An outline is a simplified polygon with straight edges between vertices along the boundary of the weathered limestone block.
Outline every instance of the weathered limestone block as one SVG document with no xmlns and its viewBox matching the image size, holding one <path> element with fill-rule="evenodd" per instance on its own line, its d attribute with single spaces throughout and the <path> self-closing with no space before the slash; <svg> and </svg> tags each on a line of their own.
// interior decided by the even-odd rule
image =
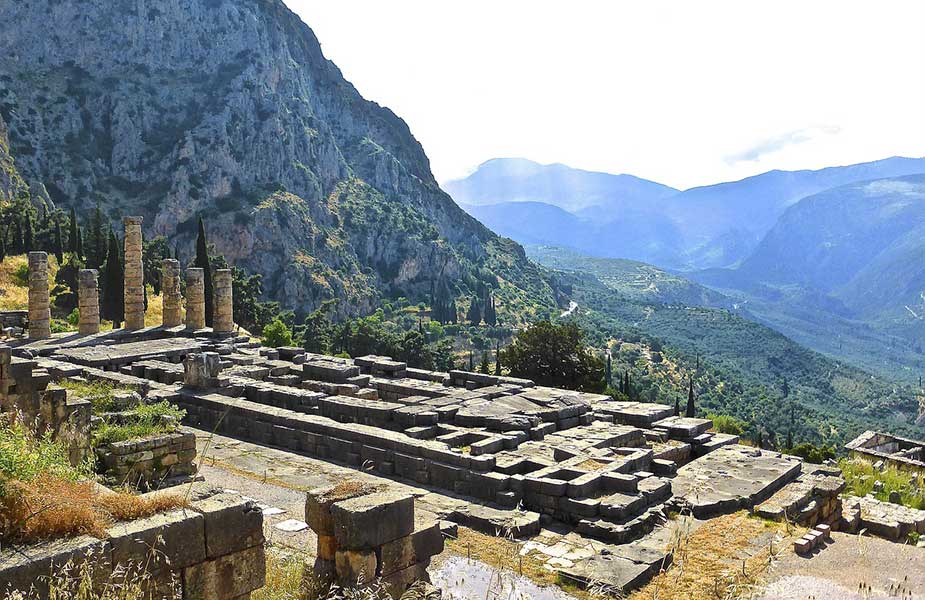
<svg viewBox="0 0 925 600">
<path fill-rule="evenodd" d="M 28 592 L 32 589 L 36 595 L 31 597 L 47 597 L 48 579 L 58 573 L 69 562 L 78 563 L 84 560 L 93 560 L 92 576 L 95 583 L 100 584 L 108 580 L 112 573 L 112 551 L 108 542 L 88 536 L 73 537 L 24 547 L 4 544 L 4 548 L 0 552 L 0 593 L 5 595 L 15 591 Z"/>
<path fill-rule="evenodd" d="M 205 303 L 204 270 L 201 268 L 188 268 L 186 272 L 186 328 L 193 330 L 203 329 L 206 325 L 205 314 Z"/>
<path fill-rule="evenodd" d="M 397 492 L 385 491 L 336 502 L 331 508 L 338 548 L 344 550 L 374 548 L 411 534 L 414 528 L 414 505 L 413 496 Z"/>
<path fill-rule="evenodd" d="M 350 586 L 357 585 L 362 585 L 375 579 L 377 571 L 377 559 L 375 550 L 338 550 L 335 554 L 335 562 L 337 578 L 342 584 Z"/>
<path fill-rule="evenodd" d="M 191 388 L 202 389 L 213 387 L 217 387 L 219 374 L 222 368 L 219 354 L 212 352 L 206 352 L 202 353 L 194 353 L 187 355 L 183 362 L 184 368 L 184 385 Z"/>
<path fill-rule="evenodd" d="M 416 564 L 426 562 L 433 556 L 440 554 L 444 548 L 444 539 L 439 527 L 439 523 L 433 515 L 425 513 L 416 517 L 415 529 L 411 534 L 383 545 L 380 550 L 380 573 L 384 577 L 403 570 Z"/>
<path fill-rule="evenodd" d="M 99 333 L 100 329 L 100 315 L 99 298 L 98 275 L 96 270 L 90 269 L 81 269 L 78 274 L 78 281 L 79 333 L 85 335 Z"/>
<path fill-rule="evenodd" d="M 266 577 L 266 560 L 264 546 L 259 545 L 192 565 L 183 569 L 182 575 L 184 600 L 235 600 L 263 587 Z"/>
<path fill-rule="evenodd" d="M 213 331 L 217 333 L 228 333 L 232 332 L 234 328 L 233 317 L 232 273 L 230 269 L 217 269 L 213 275 L 214 304 L 213 327 Z"/>
<path fill-rule="evenodd" d="M 50 312 L 48 274 L 48 257 L 46 252 L 29 252 L 28 257 L 29 287 L 28 293 L 29 323 L 29 337 L 33 339 L 42 339 L 50 337 Z"/>
<path fill-rule="evenodd" d="M 248 501 L 236 494 L 222 493 L 194 503 L 191 508 L 203 515 L 205 531 L 207 557 L 213 558 L 237 552 L 263 544 L 264 539 L 262 510 L 252 501 Z"/>
<path fill-rule="evenodd" d="M 164 259 L 162 263 L 161 278 L 163 317 L 163 327 L 175 327 L 181 325 L 181 310 L 182 298 L 180 282 L 180 264 L 178 260 L 174 259 Z"/>
<path fill-rule="evenodd" d="M 319 549 L 321 545 L 321 537 L 333 537 L 335 533 L 335 524 L 331 510 L 334 503 L 377 491 L 375 487 L 357 482 L 345 482 L 340 485 L 317 488 L 308 491 L 306 495 L 305 514 L 305 519 L 310 528 L 319 536 Z M 324 558 L 333 558 L 333 556 Z"/>
<path fill-rule="evenodd" d="M 136 330 L 144 327 L 144 284 L 142 254 L 142 224 L 143 218 L 139 216 L 123 217 L 123 222 L 125 230 L 124 249 L 124 300 L 125 322 L 124 329 L 129 330 Z"/>
<path fill-rule="evenodd" d="M 116 524 L 108 530 L 112 552 L 112 563 L 122 565 L 137 564 L 149 564 L 151 573 L 166 569 L 174 570 L 188 567 L 206 560 L 204 517 L 191 509 L 177 509 L 172 511 L 133 521 Z"/>
</svg>

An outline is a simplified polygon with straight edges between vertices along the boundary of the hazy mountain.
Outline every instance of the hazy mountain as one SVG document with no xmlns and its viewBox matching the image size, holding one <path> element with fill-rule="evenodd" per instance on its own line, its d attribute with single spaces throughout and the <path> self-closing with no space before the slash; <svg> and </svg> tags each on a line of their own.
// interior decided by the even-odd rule
<svg viewBox="0 0 925 600">
<path fill-rule="evenodd" d="M 673 223 L 663 216 L 634 210 L 622 210 L 617 217 L 609 221 L 585 219 L 550 204 L 535 202 L 508 202 L 499 204 L 477 206 L 461 205 L 464 209 L 492 230 L 524 244 L 534 244 L 569 247 L 588 255 L 604 257 L 621 256 L 648 262 L 670 262 L 680 251 L 679 234 Z"/>
<path fill-rule="evenodd" d="M 491 228 L 503 229 L 518 242 L 573 246 L 591 255 L 634 259 L 682 270 L 735 266 L 748 257 L 786 209 L 805 196 L 853 182 L 925 172 L 925 159 L 895 157 L 873 162 L 811 171 L 772 171 L 737 181 L 695 188 L 675 193 L 670 187 L 625 175 L 611 175 L 572 169 L 563 165 L 540 165 L 524 159 L 497 159 L 486 162 L 466 179 L 446 183 L 444 187 L 459 201 L 469 207 L 517 202 L 540 202 L 553 205 L 576 216 L 578 220 L 560 215 L 560 223 L 551 223 L 549 211 L 533 213 L 534 205 L 486 211 L 468 210 Z M 618 243 L 606 241 L 616 222 Z M 576 246 L 571 240 L 584 240 L 584 244 Z"/>
<path fill-rule="evenodd" d="M 475 172 L 463 179 L 446 182 L 443 187 L 458 202 L 469 205 L 481 205 L 511 202 L 540 202 L 553 205 L 580 216 L 592 217 L 629 209 L 640 210 L 660 199 L 677 193 L 676 189 L 630 175 L 619 175 L 575 169 L 561 164 L 542 165 L 522 158 L 500 158 L 487 161 L 479 166 Z"/>
<path fill-rule="evenodd" d="M 819 170 L 783 171 L 775 170 L 738 181 L 689 189 L 671 198 L 664 207 L 683 235 L 686 253 L 681 266 L 692 268 L 704 268 L 730 266 L 746 258 L 789 206 L 801 199 L 824 190 L 853 182 L 912 174 L 925 172 L 925 159 L 894 157 L 888 159 L 848 166 L 826 168 Z"/>
<path fill-rule="evenodd" d="M 16 171 L 30 188 L 44 186 L 59 208 L 76 207 L 84 216 L 99 203 L 114 222 L 126 214 L 143 214 L 146 235 L 165 235 L 187 256 L 191 256 L 197 216 L 204 215 L 215 248 L 233 263 L 264 275 L 267 294 L 300 311 L 312 310 L 326 299 L 339 298 L 341 312 L 357 313 L 372 309 L 384 293 L 420 297 L 442 284 L 471 285 L 502 256 L 512 302 L 531 294 L 534 301 L 552 304 L 551 289 L 517 246 L 499 238 L 459 208 L 436 184 L 425 153 L 403 120 L 387 109 L 364 99 L 323 54 L 314 33 L 279 0 L 168 0 L 156 3 L 92 0 L 34 0 L 0 3 L 0 21 L 7 24 L 0 36 L 0 118 L 9 129 L 9 152 L 0 146 L 0 195 L 24 185 L 9 173 Z"/>
</svg>

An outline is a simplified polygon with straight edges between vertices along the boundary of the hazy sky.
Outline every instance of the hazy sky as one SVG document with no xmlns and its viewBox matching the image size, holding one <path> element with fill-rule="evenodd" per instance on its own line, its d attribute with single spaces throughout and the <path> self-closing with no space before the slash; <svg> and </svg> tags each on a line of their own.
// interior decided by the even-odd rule
<svg viewBox="0 0 925 600">
<path fill-rule="evenodd" d="M 697 1 L 468 0 L 286 0 L 316 33 L 326 54 L 365 97 L 389 107 L 406 120 L 426 151 L 439 182 L 462 176 L 489 158 L 519 156 L 545 163 L 560 162 L 579 168 L 632 174 L 682 188 L 740 178 L 772 169 L 817 168 L 899 155 L 925 157 L 925 1 Z"/>
</svg>

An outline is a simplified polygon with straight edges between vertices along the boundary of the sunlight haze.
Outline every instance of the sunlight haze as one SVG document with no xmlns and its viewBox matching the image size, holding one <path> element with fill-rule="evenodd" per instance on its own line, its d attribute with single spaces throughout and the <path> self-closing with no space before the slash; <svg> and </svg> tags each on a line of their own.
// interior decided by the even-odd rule
<svg viewBox="0 0 925 600">
<path fill-rule="evenodd" d="M 438 181 L 464 176 L 487 158 L 520 156 L 544 163 L 559 162 L 578 168 L 636 175 L 681 188 L 736 179 L 772 169 L 818 168 L 900 155 L 925 156 L 925 2 L 560 2 L 542 1 L 466 2 L 340 0 L 333 2 L 290 0 L 288 4 L 316 32 L 325 53 L 365 97 L 388 107 L 405 119 L 427 152 Z"/>
</svg>

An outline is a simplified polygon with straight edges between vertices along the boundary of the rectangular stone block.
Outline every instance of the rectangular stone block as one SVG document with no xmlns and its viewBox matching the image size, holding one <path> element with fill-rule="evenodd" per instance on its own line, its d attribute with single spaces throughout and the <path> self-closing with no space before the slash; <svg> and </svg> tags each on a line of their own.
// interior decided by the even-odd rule
<svg viewBox="0 0 925 600">
<path fill-rule="evenodd" d="M 133 521 L 117 524 L 108 530 L 112 552 L 113 564 L 123 566 L 133 564 L 152 564 L 152 573 L 165 568 L 181 569 L 205 560 L 206 556 L 204 521 L 203 515 L 191 509 L 178 509 L 172 511 Z"/>
<path fill-rule="evenodd" d="M 424 562 L 433 556 L 440 554 L 444 548 L 444 538 L 439 527 L 439 523 L 433 515 L 427 515 L 423 518 L 416 519 L 414 531 L 408 536 L 392 541 L 382 546 L 380 554 L 381 558 L 380 565 L 381 575 L 385 577 L 393 573 L 404 569 L 416 563 Z"/>
<path fill-rule="evenodd" d="M 266 560 L 264 547 L 259 545 L 190 566 L 182 570 L 184 600 L 235 600 L 263 587 L 266 579 Z"/>
<path fill-rule="evenodd" d="M 253 501 L 247 501 L 235 494 L 223 493 L 194 503 L 191 507 L 203 515 L 206 547 L 206 553 L 209 559 L 264 544 L 263 513 Z"/>
<path fill-rule="evenodd" d="M 375 550 L 338 550 L 335 554 L 335 567 L 338 580 L 345 586 L 360 586 L 374 580 L 376 576 L 378 563 Z"/>
<path fill-rule="evenodd" d="M 347 550 L 354 550 L 377 547 L 410 534 L 414 528 L 414 501 L 413 496 L 396 492 L 379 492 L 338 502 L 330 506 L 334 524 L 334 532 L 339 548 Z"/>
</svg>

